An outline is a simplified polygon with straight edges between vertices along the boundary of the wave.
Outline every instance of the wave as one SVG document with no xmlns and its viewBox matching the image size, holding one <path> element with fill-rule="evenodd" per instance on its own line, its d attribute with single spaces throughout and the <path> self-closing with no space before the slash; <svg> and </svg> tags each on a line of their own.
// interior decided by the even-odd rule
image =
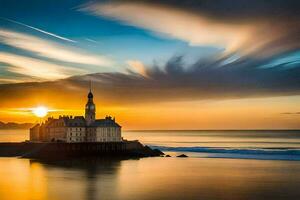
<svg viewBox="0 0 300 200">
<path fill-rule="evenodd" d="M 151 146 L 152 148 L 156 148 L 161 150 L 162 151 L 181 152 L 202 153 L 206 153 L 206 155 L 200 157 L 211 157 L 234 158 L 249 158 L 253 159 L 282 160 L 300 160 L 300 149 L 288 148 L 242 148 L 244 149 L 238 148 L 234 148 L 226 147 L 222 148 L 208 147 L 198 147 L 200 146 L 192 147 L 181 147 L 159 146 Z"/>
</svg>

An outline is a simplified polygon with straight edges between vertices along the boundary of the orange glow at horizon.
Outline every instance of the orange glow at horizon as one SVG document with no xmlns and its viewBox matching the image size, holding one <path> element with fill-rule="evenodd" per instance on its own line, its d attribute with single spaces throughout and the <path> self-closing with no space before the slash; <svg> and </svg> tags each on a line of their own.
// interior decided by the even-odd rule
<svg viewBox="0 0 300 200">
<path fill-rule="evenodd" d="M 282 113 L 297 111 L 300 96 L 282 97 L 227 100 L 193 101 L 171 102 L 149 104 L 125 105 L 108 105 L 105 103 L 99 102 L 95 99 L 97 114 L 97 118 L 102 118 L 108 115 L 114 116 L 119 124 L 122 125 L 123 129 L 129 130 L 140 129 L 140 130 L 153 129 L 159 130 L 160 129 L 299 129 L 300 115 L 287 115 Z M 81 99 L 76 101 L 54 102 L 42 103 L 50 109 L 48 116 L 58 117 L 60 115 L 84 115 L 84 111 L 85 99 Z M 31 113 L 21 111 L 13 112 L 8 109 L 1 109 L 0 116 L 0 121 L 9 122 L 7 121 L 22 122 L 34 122 L 39 121 L 37 117 Z"/>
</svg>

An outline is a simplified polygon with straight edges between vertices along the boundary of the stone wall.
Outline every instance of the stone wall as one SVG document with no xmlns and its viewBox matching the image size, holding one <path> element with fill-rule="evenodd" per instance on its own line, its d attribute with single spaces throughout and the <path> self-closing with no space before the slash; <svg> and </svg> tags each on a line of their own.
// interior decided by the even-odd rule
<svg viewBox="0 0 300 200">
<path fill-rule="evenodd" d="M 137 141 L 125 141 L 123 142 L 117 142 L 85 143 L 21 143 L 0 143 L 0 156 L 18 156 L 32 158 L 50 158 L 69 157 L 92 156 L 129 156 L 138 157 L 159 156 L 158 152 L 146 147 Z"/>
</svg>

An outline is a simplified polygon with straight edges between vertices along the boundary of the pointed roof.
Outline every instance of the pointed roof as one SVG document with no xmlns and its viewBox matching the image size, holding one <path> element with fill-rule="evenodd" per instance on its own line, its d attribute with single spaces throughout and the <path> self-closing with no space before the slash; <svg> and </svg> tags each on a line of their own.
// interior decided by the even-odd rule
<svg viewBox="0 0 300 200">
<path fill-rule="evenodd" d="M 90 89 L 88 94 L 88 98 L 93 98 L 92 88 L 92 84 L 90 79 L 89 85 L 89 89 Z"/>
</svg>

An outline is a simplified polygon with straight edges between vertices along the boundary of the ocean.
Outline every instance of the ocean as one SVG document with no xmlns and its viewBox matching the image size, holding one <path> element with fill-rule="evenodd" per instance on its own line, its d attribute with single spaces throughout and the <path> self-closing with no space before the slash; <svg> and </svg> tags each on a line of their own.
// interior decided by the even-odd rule
<svg viewBox="0 0 300 200">
<path fill-rule="evenodd" d="M 139 199 L 151 200 L 170 199 L 199 199 L 242 200 L 253 199 L 257 200 L 264 199 L 300 199 L 300 131 L 123 131 L 123 137 L 129 140 L 137 139 L 149 146 L 160 149 L 171 156 L 170 158 L 163 157 L 121 160 L 104 160 L 100 158 L 88 158 L 72 160 L 66 160 L 55 162 L 43 162 L 26 159 L 0 157 L 0 200 L 18 199 L 27 200 L 35 199 L 50 200 L 70 199 L 74 200 L 91 199 L 120 199 L 124 200 Z M 14 142 L 28 140 L 28 130 L 0 130 L 0 142 Z M 189 158 L 177 158 L 176 156 L 183 153 Z"/>
<path fill-rule="evenodd" d="M 126 136 L 131 139 L 138 138 L 145 144 L 171 154 L 176 155 L 179 153 L 185 153 L 192 157 L 227 158 L 236 158 L 274 160 L 300 160 L 300 131 L 296 130 L 266 131 L 257 130 L 253 131 L 241 131 L 235 130 L 237 131 L 130 131 L 125 133 Z"/>
</svg>

